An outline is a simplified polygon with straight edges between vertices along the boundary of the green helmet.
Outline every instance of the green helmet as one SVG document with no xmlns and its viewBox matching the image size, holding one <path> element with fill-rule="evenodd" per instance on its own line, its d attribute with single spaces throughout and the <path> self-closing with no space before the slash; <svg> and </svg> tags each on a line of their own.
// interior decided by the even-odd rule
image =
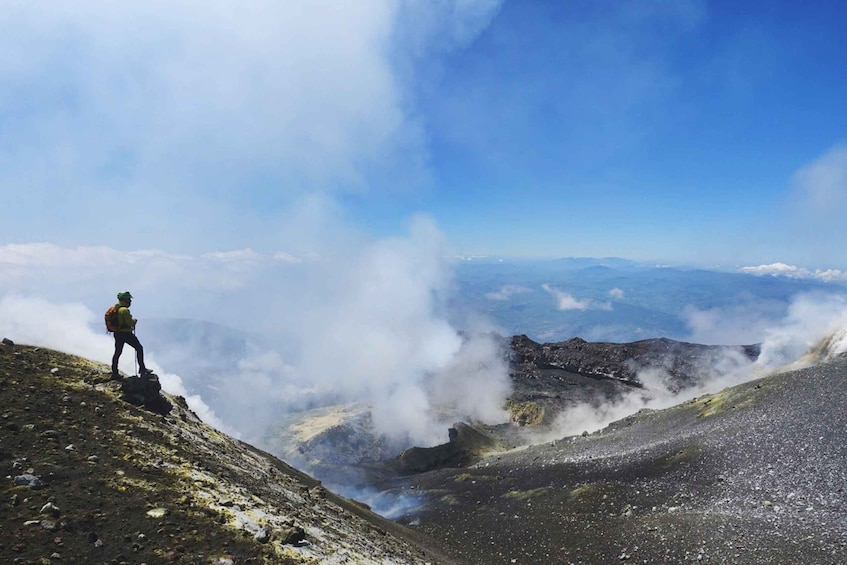
<svg viewBox="0 0 847 565">
<path fill-rule="evenodd" d="M 125 292 L 120 292 L 117 294 L 117 298 L 120 302 L 121 301 L 134 298 L 133 297 L 129 291 L 123 291 Z"/>
</svg>

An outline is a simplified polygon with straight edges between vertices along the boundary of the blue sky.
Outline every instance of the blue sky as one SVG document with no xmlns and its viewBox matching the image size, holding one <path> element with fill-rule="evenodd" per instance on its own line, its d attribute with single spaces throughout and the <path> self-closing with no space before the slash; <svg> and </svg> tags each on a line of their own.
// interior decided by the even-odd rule
<svg viewBox="0 0 847 565">
<path fill-rule="evenodd" d="M 63 248 L 105 246 L 122 251 L 146 250 L 197 254 L 246 249 L 301 257 L 342 251 L 347 241 L 404 235 L 413 216 L 429 215 L 455 254 L 509 257 L 618 256 L 635 259 L 739 268 L 780 262 L 810 268 L 847 268 L 847 111 L 845 11 L 843 3 L 668 1 L 622 2 L 473 0 L 330 2 L 57 2 L 49 15 L 32 2 L 0 1 L 0 226 L 0 245 L 50 243 Z"/>
</svg>

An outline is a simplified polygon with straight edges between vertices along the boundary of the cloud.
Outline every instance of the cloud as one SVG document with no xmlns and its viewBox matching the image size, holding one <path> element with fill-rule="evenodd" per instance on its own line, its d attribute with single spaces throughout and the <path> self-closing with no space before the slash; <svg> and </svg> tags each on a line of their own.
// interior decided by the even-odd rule
<svg viewBox="0 0 847 565">
<path fill-rule="evenodd" d="M 620 300 L 624 298 L 625 294 L 623 290 L 619 288 L 614 288 L 608 291 L 609 296 L 615 299 Z"/>
<path fill-rule="evenodd" d="M 526 293 L 532 292 L 532 289 L 518 285 L 504 285 L 500 290 L 492 292 L 486 293 L 484 297 L 490 300 L 501 301 L 510 300 L 513 296 Z"/>
<path fill-rule="evenodd" d="M 469 42 L 493 17 L 500 3 L 487 0 L 404 4 L 386 0 L 340 5 L 329 0 L 301 4 L 258 0 L 242 7 L 222 0 L 130 3 L 84 0 L 54 3 L 48 13 L 27 2 L 4 2 L 0 25 L 0 119 L 9 135 L 0 136 L 0 191 L 16 195 L 15 204 L 0 211 L 0 237 L 7 241 L 61 241 L 81 244 L 115 239 L 116 234 L 163 249 L 204 250 L 280 238 L 280 227 L 290 209 L 306 196 L 406 191 L 428 179 L 426 137 L 411 89 L 415 84 L 415 54 L 442 55 Z M 417 23 L 417 35 L 402 33 L 412 21 Z"/>
<path fill-rule="evenodd" d="M 548 284 L 543 284 L 542 288 L 556 298 L 557 309 L 564 311 L 577 310 L 583 311 L 588 310 L 612 310 L 612 304 L 609 302 L 600 302 L 590 299 L 585 299 L 581 300 L 577 299 L 570 294 L 562 291 Z"/>
<path fill-rule="evenodd" d="M 795 172 L 792 178 L 792 184 L 803 200 L 808 209 L 820 217 L 830 218 L 836 215 L 842 216 L 847 206 L 847 145 L 840 144 L 831 148 L 823 155 Z"/>
<path fill-rule="evenodd" d="M 42 292 L 50 296 L 78 296 L 85 301 L 95 296 L 112 296 L 119 290 L 131 287 L 147 295 L 162 286 L 178 281 L 176 287 L 185 292 L 212 292 L 242 288 L 262 266 L 265 257 L 251 250 L 240 250 L 208 253 L 197 256 L 186 254 L 174 254 L 156 250 L 123 251 L 105 246 L 82 246 L 71 248 L 45 243 L 7 244 L 0 247 L 0 292 L 24 292 L 37 295 Z"/>
<path fill-rule="evenodd" d="M 272 257 L 273 260 L 285 263 L 303 263 L 304 259 L 293 255 L 287 252 L 276 252 Z"/>
<path fill-rule="evenodd" d="M 832 269 L 824 270 L 818 269 L 811 271 L 805 268 L 790 265 L 778 262 L 777 263 L 755 266 L 743 267 L 739 269 L 740 272 L 757 276 L 779 276 L 788 278 L 805 279 L 813 279 L 825 282 L 847 282 L 847 272 L 836 269 Z"/>
</svg>

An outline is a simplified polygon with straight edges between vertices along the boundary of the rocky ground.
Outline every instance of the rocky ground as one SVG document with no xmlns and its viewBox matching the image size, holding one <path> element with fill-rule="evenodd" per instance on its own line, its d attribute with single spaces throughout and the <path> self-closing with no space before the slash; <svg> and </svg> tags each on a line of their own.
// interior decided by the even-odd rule
<svg viewBox="0 0 847 565">
<path fill-rule="evenodd" d="M 753 381 L 661 411 L 643 411 L 593 434 L 568 438 L 486 457 L 470 467 L 432 471 L 410 477 L 405 489 L 423 496 L 427 503 L 401 520 L 442 541 L 444 548 L 473 564 L 602 563 L 847 563 L 847 381 L 847 360 L 841 358 L 829 363 Z"/>
<path fill-rule="evenodd" d="M 327 491 L 319 482 L 266 453 L 224 435 L 202 423 L 179 397 L 167 397 L 171 409 L 163 415 L 124 401 L 120 383 L 109 380 L 109 367 L 51 350 L 4 343 L 0 345 L 0 467 L 6 471 L 0 477 L 0 563 L 306 563 L 452 563 L 427 537 L 374 515 L 366 507 Z"/>
</svg>

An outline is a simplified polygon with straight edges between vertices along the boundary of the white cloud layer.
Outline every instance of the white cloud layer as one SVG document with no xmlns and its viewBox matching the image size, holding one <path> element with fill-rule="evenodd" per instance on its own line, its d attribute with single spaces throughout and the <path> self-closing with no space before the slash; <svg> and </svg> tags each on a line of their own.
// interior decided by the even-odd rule
<svg viewBox="0 0 847 565">
<path fill-rule="evenodd" d="M 779 276 L 788 278 L 807 279 L 813 279 L 825 282 L 847 282 L 847 273 L 838 269 L 829 269 L 825 270 L 817 269 L 813 271 L 805 268 L 778 262 L 770 264 L 743 267 L 739 269 L 740 272 L 757 276 Z"/>
</svg>

